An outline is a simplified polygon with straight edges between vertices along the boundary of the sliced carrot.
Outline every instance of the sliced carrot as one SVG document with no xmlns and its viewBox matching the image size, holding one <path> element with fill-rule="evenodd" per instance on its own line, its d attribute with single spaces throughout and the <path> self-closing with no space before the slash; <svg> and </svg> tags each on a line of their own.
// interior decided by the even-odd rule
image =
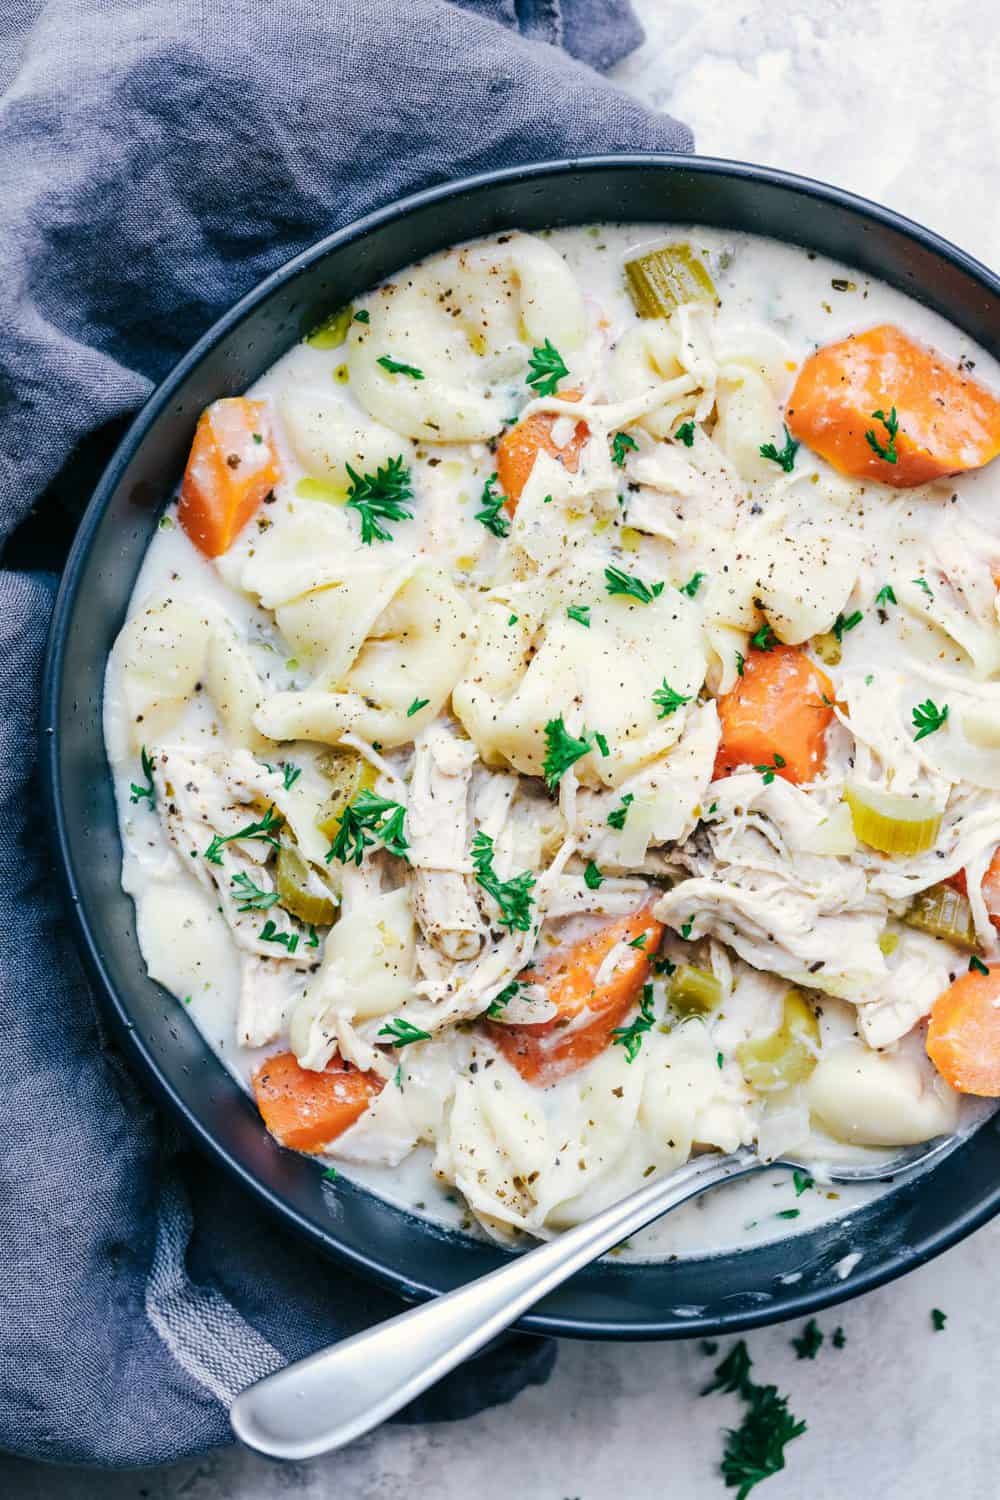
<svg viewBox="0 0 1000 1500">
<path fill-rule="evenodd" d="M 974 971 L 961 975 L 935 1001 L 928 1026 L 926 1050 L 939 1073 L 959 1092 L 985 1097 L 1000 1097 L 1000 965 L 990 965 L 986 973 Z"/>
<path fill-rule="evenodd" d="M 819 349 L 804 362 L 788 404 L 786 419 L 789 431 L 844 475 L 875 480 L 897 487 L 911 487 L 942 476 L 983 466 L 1000 453 L 1000 398 L 940 353 L 913 340 L 899 328 L 885 324 Z M 891 439 L 888 425 L 875 412 L 890 420 L 894 407 L 899 432 Z M 893 451 L 895 463 L 880 455 L 866 434 L 870 432 L 883 451 Z"/>
<path fill-rule="evenodd" d="M 194 544 L 209 558 L 225 552 L 268 493 L 280 479 L 280 471 L 264 403 L 239 397 L 217 400 L 203 412 L 198 422 L 181 489 L 178 519 Z"/>
<path fill-rule="evenodd" d="M 764 766 L 786 780 L 798 784 L 813 780 L 825 768 L 825 733 L 832 719 L 834 690 L 828 678 L 799 648 L 776 644 L 771 650 L 751 650 L 745 658 L 743 673 L 732 690 L 717 701 L 722 733 L 715 765 L 716 778 L 742 765 Z"/>
<path fill-rule="evenodd" d="M 304 1070 L 290 1051 L 269 1057 L 255 1072 L 252 1082 L 259 1109 L 269 1131 L 281 1145 L 304 1152 L 318 1152 L 349 1128 L 364 1112 L 383 1087 L 383 1082 L 377 1075 L 354 1068 L 336 1055 L 323 1071 Z"/>
<path fill-rule="evenodd" d="M 560 449 L 552 439 L 553 428 L 559 417 L 555 413 L 537 412 L 507 431 L 498 444 L 496 454 L 497 476 L 500 487 L 507 497 L 506 510 L 512 515 L 529 478 L 539 452 L 544 451 L 574 474 L 577 470 L 580 452 L 589 435 L 589 429 L 584 421 L 577 422 L 569 442 Z M 581 399 L 582 392 L 571 390 L 558 393 L 560 399 L 573 402 Z"/>
<path fill-rule="evenodd" d="M 649 974 L 651 955 L 656 951 L 664 926 L 652 918 L 648 906 L 614 921 L 569 948 L 556 953 L 534 971 L 523 974 L 523 982 L 541 985 L 559 1013 L 549 1021 L 520 1025 L 487 1024 L 487 1031 L 503 1053 L 529 1083 L 549 1084 L 587 1064 L 611 1043 L 612 1033 L 636 1002 Z M 598 983 L 597 976 L 604 960 L 616 945 L 632 943 L 644 933 L 647 939 L 641 948 L 624 948 L 611 974 Z"/>
</svg>

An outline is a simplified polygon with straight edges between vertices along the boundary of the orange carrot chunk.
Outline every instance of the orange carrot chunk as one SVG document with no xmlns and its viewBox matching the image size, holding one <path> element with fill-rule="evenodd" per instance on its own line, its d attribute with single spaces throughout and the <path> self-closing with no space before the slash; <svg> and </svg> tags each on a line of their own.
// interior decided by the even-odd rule
<svg viewBox="0 0 1000 1500">
<path fill-rule="evenodd" d="M 535 970 L 522 975 L 523 982 L 542 986 L 559 1013 L 549 1021 L 519 1025 L 487 1024 L 487 1030 L 503 1054 L 529 1083 L 549 1084 L 587 1064 L 611 1043 L 613 1033 L 636 1002 L 649 974 L 651 957 L 659 943 L 664 926 L 651 917 L 648 905 L 633 914 L 614 921 L 565 950 L 556 952 Z M 613 971 L 598 984 L 598 970 L 613 948 L 633 942 L 645 933 L 645 944 L 640 948 L 623 947 Z"/>
<path fill-rule="evenodd" d="M 812 781 L 824 769 L 826 753 L 825 734 L 833 716 L 833 688 L 828 678 L 799 648 L 776 644 L 771 650 L 751 650 L 745 658 L 743 673 L 732 690 L 717 700 L 722 733 L 714 770 L 716 779 L 743 765 L 761 767 L 795 784 Z"/>
<path fill-rule="evenodd" d="M 959 1092 L 985 1097 L 1000 1097 L 1000 965 L 989 965 L 986 973 L 971 971 L 959 977 L 936 1000 L 931 1013 L 926 1042 L 927 1053 L 940 1074 Z"/>
<path fill-rule="evenodd" d="M 180 523 L 196 547 L 210 558 L 225 553 L 267 494 L 280 479 L 280 471 L 264 403 L 241 397 L 217 400 L 203 412 L 199 420 L 183 480 L 178 514 Z"/>
<path fill-rule="evenodd" d="M 1000 847 L 995 852 L 982 880 L 981 891 L 986 909 L 994 925 L 1000 927 Z M 956 874 L 946 879 L 944 883 L 950 886 L 967 896 L 967 881 L 964 869 L 960 869 Z"/>
<path fill-rule="evenodd" d="M 384 1083 L 377 1075 L 354 1068 L 336 1055 L 322 1072 L 301 1068 L 292 1052 L 284 1052 L 268 1058 L 255 1072 L 252 1082 L 259 1109 L 269 1131 L 281 1145 L 304 1152 L 317 1152 L 341 1135 L 356 1121 L 382 1089 Z"/>
<path fill-rule="evenodd" d="M 790 432 L 844 475 L 904 488 L 985 465 L 1000 452 L 1000 398 L 938 352 L 920 344 L 894 325 L 884 324 L 817 350 L 803 365 L 788 404 L 786 420 Z"/>
<path fill-rule="evenodd" d="M 498 483 L 507 497 L 505 509 L 512 515 L 528 480 L 539 452 L 544 451 L 574 474 L 577 470 L 580 452 L 589 435 L 589 429 L 584 421 L 578 422 L 568 443 L 560 449 L 552 439 L 553 428 L 559 417 L 555 413 L 537 412 L 506 432 L 497 446 L 496 459 Z M 558 393 L 561 400 L 575 401 L 581 400 L 581 393 L 573 390 Z"/>
</svg>

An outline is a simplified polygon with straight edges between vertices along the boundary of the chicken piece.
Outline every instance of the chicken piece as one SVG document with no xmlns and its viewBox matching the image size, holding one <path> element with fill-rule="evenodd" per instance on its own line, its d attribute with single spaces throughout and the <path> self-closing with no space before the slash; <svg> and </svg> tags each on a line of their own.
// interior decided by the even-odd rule
<svg viewBox="0 0 1000 1500">
<path fill-rule="evenodd" d="M 476 748 L 470 741 L 462 740 L 442 725 L 432 725 L 416 742 L 407 813 L 412 898 L 417 920 L 428 941 L 454 961 L 476 958 L 482 947 L 485 930 L 468 874 L 468 795 Z"/>
</svg>

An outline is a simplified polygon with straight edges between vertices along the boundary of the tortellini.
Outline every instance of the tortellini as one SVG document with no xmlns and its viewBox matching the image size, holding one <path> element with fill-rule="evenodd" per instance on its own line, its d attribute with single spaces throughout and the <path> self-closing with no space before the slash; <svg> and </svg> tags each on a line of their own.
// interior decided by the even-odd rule
<svg viewBox="0 0 1000 1500">
<path fill-rule="evenodd" d="M 888 1147 L 912 1145 L 955 1130 L 958 1119 L 958 1096 L 927 1064 L 906 1055 L 887 1056 L 848 1042 L 821 1059 L 806 1087 L 810 1108 L 817 1123 L 838 1141 L 861 1146 Z"/>
<path fill-rule="evenodd" d="M 326 390 L 293 388 L 283 396 L 281 408 L 292 449 L 308 474 L 327 480 L 347 493 L 351 483 L 348 467 L 357 474 L 372 473 L 395 458 L 411 456 L 412 445 L 396 431 L 373 420 L 365 420 L 344 401 Z"/>
</svg>

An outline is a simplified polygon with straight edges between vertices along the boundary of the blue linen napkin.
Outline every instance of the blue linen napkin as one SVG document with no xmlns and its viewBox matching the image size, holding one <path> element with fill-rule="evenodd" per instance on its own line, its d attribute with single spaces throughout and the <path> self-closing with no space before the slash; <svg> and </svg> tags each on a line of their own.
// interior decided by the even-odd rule
<svg viewBox="0 0 1000 1500">
<path fill-rule="evenodd" d="M 108 1040 L 66 932 L 39 810 L 35 756 L 38 682 L 57 566 L 93 479 L 128 419 L 187 346 L 242 292 L 317 238 L 392 199 L 446 178 L 539 158 L 621 149 L 691 149 L 690 133 L 667 117 L 650 115 L 584 65 L 608 68 L 642 38 L 626 0 L 296 0 L 23 0 L 0 16 L 0 271 L 5 304 L 0 377 L 0 853 L 0 1449 L 55 1461 L 131 1466 L 174 1460 L 228 1440 L 227 1401 L 255 1377 L 399 1310 L 396 1301 L 280 1231 L 239 1188 L 176 1143 Z M 462 1417 L 548 1377 L 555 1349 L 544 1341 L 512 1336 L 443 1382 L 404 1414 L 413 1421 Z"/>
</svg>

